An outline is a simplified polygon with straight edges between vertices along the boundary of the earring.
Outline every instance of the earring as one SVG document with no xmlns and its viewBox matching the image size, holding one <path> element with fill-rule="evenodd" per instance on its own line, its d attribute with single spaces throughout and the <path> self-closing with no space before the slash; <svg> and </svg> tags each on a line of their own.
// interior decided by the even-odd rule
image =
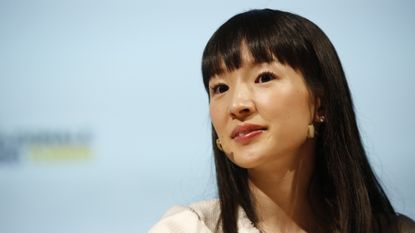
<svg viewBox="0 0 415 233">
<path fill-rule="evenodd" d="M 223 149 L 219 138 L 217 139 L 216 140 L 216 144 L 219 150 L 222 151 L 223 151 Z"/>
<path fill-rule="evenodd" d="M 324 115 L 319 117 L 319 122 L 322 123 L 325 121 L 325 116 Z"/>
<path fill-rule="evenodd" d="M 311 125 L 308 125 L 307 136 L 307 138 L 311 139 L 314 138 L 315 134 L 315 128 L 313 124 L 309 124 Z"/>
</svg>

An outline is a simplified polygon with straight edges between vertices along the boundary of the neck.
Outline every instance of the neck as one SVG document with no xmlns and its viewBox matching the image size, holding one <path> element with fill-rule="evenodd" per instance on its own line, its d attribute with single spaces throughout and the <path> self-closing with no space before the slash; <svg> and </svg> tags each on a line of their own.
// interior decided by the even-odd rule
<svg viewBox="0 0 415 233">
<path fill-rule="evenodd" d="M 287 156 L 283 156 L 274 163 L 268 164 L 264 167 L 254 168 L 248 170 L 250 185 L 251 190 L 254 198 L 259 227 L 268 232 L 301 232 L 310 231 L 315 222 L 310 206 L 308 191 L 310 180 L 314 170 L 314 144 L 308 141 L 300 151 Z"/>
</svg>

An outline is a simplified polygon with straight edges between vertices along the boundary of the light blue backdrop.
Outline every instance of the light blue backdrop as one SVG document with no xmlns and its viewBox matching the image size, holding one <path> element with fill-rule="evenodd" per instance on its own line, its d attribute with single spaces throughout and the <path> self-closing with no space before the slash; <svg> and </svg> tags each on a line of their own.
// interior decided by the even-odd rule
<svg viewBox="0 0 415 233">
<path fill-rule="evenodd" d="M 370 159 L 398 211 L 415 218 L 414 144 L 415 122 L 414 66 L 415 54 L 415 3 L 411 1 L 326 1 L 322 0 L 308 1 L 189 1 L 67 0 L 0 0 L 0 154 L 0 211 L 0 232 L 15 233 L 38 233 L 145 232 L 167 208 L 175 204 L 184 204 L 215 196 L 214 175 L 210 145 L 210 127 L 207 99 L 201 82 L 200 59 L 205 44 L 216 28 L 232 15 L 249 9 L 269 7 L 295 12 L 312 20 L 326 32 L 336 47 L 341 58 L 353 93 L 361 131 Z M 80 144 L 81 152 L 74 150 L 81 158 L 66 153 L 64 148 Z M 57 145 L 61 159 L 45 155 Z M 40 145 L 43 150 L 32 150 Z"/>
</svg>

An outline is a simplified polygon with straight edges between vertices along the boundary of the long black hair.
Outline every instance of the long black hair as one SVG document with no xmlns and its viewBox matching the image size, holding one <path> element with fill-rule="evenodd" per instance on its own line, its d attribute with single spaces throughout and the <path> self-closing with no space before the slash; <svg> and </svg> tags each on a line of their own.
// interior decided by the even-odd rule
<svg viewBox="0 0 415 233">
<path fill-rule="evenodd" d="M 319 27 L 307 19 L 291 13 L 268 9 L 250 11 L 236 15 L 223 24 L 213 35 L 208 42 L 203 53 L 202 66 L 203 81 L 207 92 L 209 79 L 217 74 L 237 69 L 242 65 L 241 45 L 245 43 L 256 63 L 271 62 L 276 58 L 279 62 L 289 65 L 303 74 L 306 84 L 313 94 L 319 98 L 327 121 L 319 126 L 315 149 L 315 168 L 309 192 L 317 191 L 324 206 L 325 216 L 321 220 L 329 232 L 354 233 L 364 233 L 380 232 L 382 223 L 396 215 L 392 206 L 369 164 L 357 126 L 351 95 L 339 57 L 329 39 Z M 221 211 L 218 225 L 224 233 L 237 233 L 237 208 L 242 207 L 255 226 L 258 221 L 248 183 L 247 171 L 231 162 L 217 146 L 215 142 L 218 137 L 212 126 L 212 138 Z M 322 215 L 315 210 L 318 217 Z"/>
</svg>

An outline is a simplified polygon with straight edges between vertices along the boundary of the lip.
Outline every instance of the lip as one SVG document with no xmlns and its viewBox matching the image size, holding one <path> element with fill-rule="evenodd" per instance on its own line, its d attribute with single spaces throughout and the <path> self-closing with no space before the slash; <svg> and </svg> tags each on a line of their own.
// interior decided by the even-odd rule
<svg viewBox="0 0 415 233">
<path fill-rule="evenodd" d="M 240 143 L 247 143 L 263 133 L 267 128 L 263 126 L 254 124 L 241 124 L 243 125 L 238 125 L 232 132 L 231 134 L 231 138 Z"/>
</svg>

